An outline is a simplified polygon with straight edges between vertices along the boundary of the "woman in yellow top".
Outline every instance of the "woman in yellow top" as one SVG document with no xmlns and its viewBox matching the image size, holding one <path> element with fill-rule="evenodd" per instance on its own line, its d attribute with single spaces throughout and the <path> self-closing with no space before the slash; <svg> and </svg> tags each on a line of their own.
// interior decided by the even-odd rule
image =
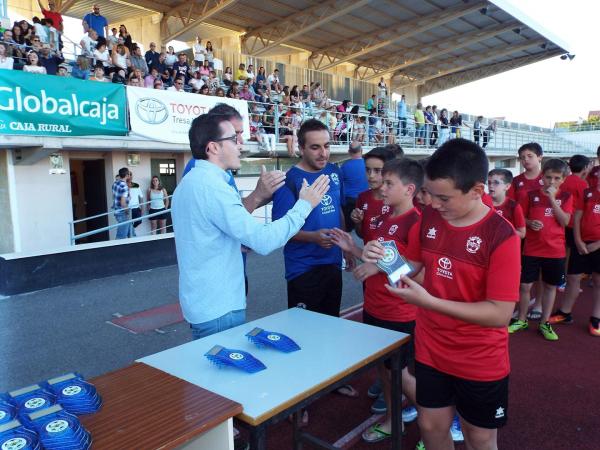
<svg viewBox="0 0 600 450">
<path fill-rule="evenodd" d="M 237 72 L 236 70 L 236 75 L 235 79 L 238 80 L 244 81 L 247 79 L 248 75 L 247 71 L 245 69 L 245 65 L 242 63 L 240 63 Z"/>
</svg>

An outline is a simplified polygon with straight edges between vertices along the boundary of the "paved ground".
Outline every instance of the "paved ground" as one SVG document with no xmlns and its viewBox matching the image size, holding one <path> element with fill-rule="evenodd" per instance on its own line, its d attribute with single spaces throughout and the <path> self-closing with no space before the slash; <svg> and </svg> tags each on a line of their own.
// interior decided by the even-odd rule
<svg viewBox="0 0 600 450">
<path fill-rule="evenodd" d="M 128 365 L 136 359 L 191 340 L 189 330 L 184 322 L 165 328 L 163 334 L 152 332 L 135 335 L 107 323 L 116 312 L 124 315 L 178 301 L 177 266 L 167 267 L 78 283 L 31 293 L 7 297 L 0 300 L 0 392 L 18 388 L 71 371 L 77 371 L 89 378 Z M 283 275 L 283 256 L 280 250 L 266 257 L 250 254 L 248 261 L 250 292 L 248 299 L 248 321 L 287 308 L 285 281 Z M 343 308 L 362 301 L 361 287 L 350 274 L 344 273 Z"/>
</svg>

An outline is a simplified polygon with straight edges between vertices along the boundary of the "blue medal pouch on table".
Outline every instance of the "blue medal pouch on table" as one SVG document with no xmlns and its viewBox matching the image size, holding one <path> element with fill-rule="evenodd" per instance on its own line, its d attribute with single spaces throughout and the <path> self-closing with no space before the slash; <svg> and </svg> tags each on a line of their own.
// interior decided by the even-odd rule
<svg viewBox="0 0 600 450">
<path fill-rule="evenodd" d="M 249 353 L 241 350 L 229 349 L 219 345 L 214 345 L 205 355 L 211 362 L 219 367 L 228 366 L 242 370 L 249 373 L 255 373 L 267 368 L 262 362 Z"/>
<path fill-rule="evenodd" d="M 266 330 L 256 327 L 248 333 L 246 335 L 251 342 L 260 347 L 270 347 L 283 352 L 290 353 L 301 349 L 297 343 L 287 336 L 281 333 Z"/>
<path fill-rule="evenodd" d="M 57 401 L 66 411 L 72 414 L 77 415 L 94 413 L 101 407 L 102 401 L 96 390 L 95 386 L 86 382 L 80 374 L 74 373 L 70 373 L 65 375 L 47 380 L 44 386 L 56 395 Z"/>
<path fill-rule="evenodd" d="M 19 420 L 16 419 L 0 424 L 0 448 L 10 450 L 14 449 L 25 450 L 41 450 L 42 448 L 37 434 L 33 431 L 23 426 Z"/>
<path fill-rule="evenodd" d="M 44 449 L 49 450 L 88 450 L 91 446 L 91 437 L 89 432 L 82 427 L 78 419 L 66 411 L 59 405 L 54 406 L 28 414 L 28 421 L 31 428 L 37 432 L 41 443 Z"/>
<path fill-rule="evenodd" d="M 38 410 L 47 408 L 56 404 L 56 396 L 42 387 L 38 384 L 36 384 L 16 390 L 8 392 L 8 401 L 15 405 L 22 422 L 27 424 L 26 414 L 34 412 Z"/>
<path fill-rule="evenodd" d="M 392 286 L 396 286 L 402 275 L 407 275 L 413 271 L 413 268 L 404 257 L 400 254 L 394 241 L 384 241 L 380 243 L 384 246 L 385 253 L 383 258 L 377 261 L 376 265 L 386 273 L 389 281 Z"/>
</svg>

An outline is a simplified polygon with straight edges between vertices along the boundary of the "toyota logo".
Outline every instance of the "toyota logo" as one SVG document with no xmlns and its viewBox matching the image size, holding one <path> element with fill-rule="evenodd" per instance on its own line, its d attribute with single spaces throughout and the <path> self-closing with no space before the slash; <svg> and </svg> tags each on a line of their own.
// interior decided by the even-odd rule
<svg viewBox="0 0 600 450">
<path fill-rule="evenodd" d="M 329 195 L 324 195 L 321 201 L 321 204 L 324 206 L 328 206 L 332 204 L 332 197 Z"/>
<path fill-rule="evenodd" d="M 441 268 L 445 270 L 449 270 L 452 268 L 452 264 L 449 258 L 445 257 L 443 257 L 438 260 L 438 264 Z"/>
<path fill-rule="evenodd" d="M 168 110 L 166 105 L 158 99 L 147 97 L 137 100 L 135 108 L 135 112 L 139 119 L 146 123 L 153 125 L 163 123 L 168 117 Z"/>
</svg>

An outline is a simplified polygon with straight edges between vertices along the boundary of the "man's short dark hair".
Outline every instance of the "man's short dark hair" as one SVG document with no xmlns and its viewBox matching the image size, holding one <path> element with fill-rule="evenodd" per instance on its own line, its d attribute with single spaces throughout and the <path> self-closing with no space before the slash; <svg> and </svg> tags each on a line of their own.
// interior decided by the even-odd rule
<svg viewBox="0 0 600 450">
<path fill-rule="evenodd" d="M 568 164 L 570 169 L 572 173 L 579 173 L 586 169 L 590 163 L 591 159 L 584 155 L 576 154 L 571 157 Z"/>
<path fill-rule="evenodd" d="M 461 138 L 456 138 L 448 141 L 435 151 L 428 161 L 425 170 L 427 178 L 431 180 L 444 179 L 452 180 L 456 188 L 463 193 L 467 193 L 478 183 L 486 183 L 489 166 L 488 159 L 483 149 L 476 144 L 468 140 Z"/>
<path fill-rule="evenodd" d="M 488 174 L 488 178 L 494 176 L 500 176 L 503 180 L 505 184 L 509 184 L 511 183 L 513 179 L 513 175 L 511 171 L 507 169 L 499 168 L 495 168 L 497 169 L 492 169 Z"/>
<path fill-rule="evenodd" d="M 371 158 L 380 159 L 384 164 L 389 161 L 395 158 L 395 155 L 384 147 L 375 147 L 364 155 L 363 158 L 366 161 Z"/>
<path fill-rule="evenodd" d="M 119 169 L 118 174 L 120 178 L 125 178 L 129 173 L 129 169 L 125 167 Z"/>
<path fill-rule="evenodd" d="M 362 148 L 362 145 L 358 142 L 353 141 L 349 144 L 349 148 L 348 150 L 350 154 L 355 155 L 361 152 Z"/>
<path fill-rule="evenodd" d="M 542 169 L 542 173 L 545 174 L 548 172 L 560 173 L 563 177 L 567 176 L 569 172 L 569 168 L 568 164 L 564 161 L 560 159 L 556 158 L 552 158 L 547 160 L 543 164 Z"/>
<path fill-rule="evenodd" d="M 303 148 L 305 144 L 305 135 L 309 132 L 325 130 L 325 131 L 329 132 L 328 127 L 320 121 L 316 119 L 309 119 L 302 124 L 298 132 L 297 138 L 299 147 Z"/>
<path fill-rule="evenodd" d="M 397 144 L 388 144 L 384 146 L 384 148 L 394 154 L 396 158 L 401 158 L 404 156 L 404 152 L 401 146 Z"/>
<path fill-rule="evenodd" d="M 424 179 L 424 170 L 422 166 L 418 161 L 407 158 L 396 159 L 390 160 L 385 163 L 382 171 L 383 175 L 388 174 L 394 174 L 405 184 L 415 184 L 415 194 L 421 189 Z"/>
<path fill-rule="evenodd" d="M 538 156 L 543 156 L 543 150 L 540 144 L 539 144 L 535 142 L 532 142 L 524 144 L 518 149 L 518 155 L 520 156 L 522 152 L 528 150 L 534 153 Z"/>
<path fill-rule="evenodd" d="M 222 137 L 222 132 L 220 127 L 221 123 L 228 121 L 228 118 L 222 115 L 208 113 L 199 116 L 193 120 L 189 132 L 190 149 L 194 158 L 206 160 L 208 156 L 206 152 L 207 146 L 209 142 L 213 142 Z"/>
<path fill-rule="evenodd" d="M 234 119 L 242 120 L 242 117 L 239 111 L 233 107 L 227 104 L 223 103 L 219 103 L 207 112 L 210 114 L 225 116 L 227 120 Z"/>
</svg>

